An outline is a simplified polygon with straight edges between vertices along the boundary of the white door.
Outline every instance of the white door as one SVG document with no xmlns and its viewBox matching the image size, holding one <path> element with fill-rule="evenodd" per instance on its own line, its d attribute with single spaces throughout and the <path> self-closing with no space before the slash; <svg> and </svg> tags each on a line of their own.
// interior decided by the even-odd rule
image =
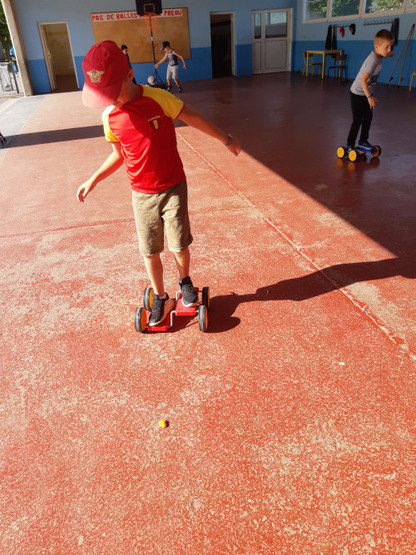
<svg viewBox="0 0 416 555">
<path fill-rule="evenodd" d="M 57 77 L 68 75 L 73 76 L 78 84 L 73 55 L 72 48 L 69 36 L 68 26 L 67 22 L 52 22 L 50 23 L 38 23 L 39 29 L 50 85 L 52 91 L 57 88 Z"/>
<path fill-rule="evenodd" d="M 291 55 L 291 9 L 287 10 L 261 10 L 253 12 L 253 73 L 263 73 L 285 71 L 290 71 Z"/>
<path fill-rule="evenodd" d="M 53 69 L 52 55 L 49 48 L 47 43 L 45 31 L 46 25 L 39 23 L 38 25 L 43 49 L 45 62 L 50 83 L 50 86 L 52 91 L 56 89 L 56 84 L 55 75 Z"/>
</svg>

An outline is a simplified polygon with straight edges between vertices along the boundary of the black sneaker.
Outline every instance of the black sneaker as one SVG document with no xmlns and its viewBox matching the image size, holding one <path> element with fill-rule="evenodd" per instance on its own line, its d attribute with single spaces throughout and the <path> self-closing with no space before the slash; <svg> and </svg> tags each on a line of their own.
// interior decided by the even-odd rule
<svg viewBox="0 0 416 555">
<path fill-rule="evenodd" d="M 171 86 L 167 86 L 166 90 L 169 91 L 171 90 Z"/>
<path fill-rule="evenodd" d="M 179 87 L 178 89 L 178 93 L 181 93 L 182 91 L 182 87 Z"/>
<path fill-rule="evenodd" d="M 165 304 L 169 297 L 167 293 L 165 298 L 161 299 L 158 295 L 154 293 L 153 298 L 151 314 L 150 316 L 148 326 L 155 326 L 164 320 L 165 316 Z"/>
<path fill-rule="evenodd" d="M 191 278 L 188 276 L 179 282 L 180 287 L 182 295 L 182 302 L 183 306 L 187 307 L 196 305 L 198 302 L 198 296 L 196 291 L 193 285 Z"/>
</svg>

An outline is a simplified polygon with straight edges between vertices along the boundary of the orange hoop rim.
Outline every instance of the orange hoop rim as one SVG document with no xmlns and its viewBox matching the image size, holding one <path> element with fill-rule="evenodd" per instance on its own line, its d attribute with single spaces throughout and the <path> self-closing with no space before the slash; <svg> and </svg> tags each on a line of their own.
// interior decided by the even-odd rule
<svg viewBox="0 0 416 555">
<path fill-rule="evenodd" d="M 149 30 L 153 27 L 154 29 L 156 28 L 157 18 L 157 14 L 155 13 L 147 13 L 142 15 L 146 23 L 146 25 Z"/>
</svg>

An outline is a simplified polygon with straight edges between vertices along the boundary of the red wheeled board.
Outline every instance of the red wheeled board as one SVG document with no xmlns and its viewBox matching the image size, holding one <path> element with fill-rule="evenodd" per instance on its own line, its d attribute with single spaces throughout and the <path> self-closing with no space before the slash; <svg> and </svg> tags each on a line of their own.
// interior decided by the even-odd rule
<svg viewBox="0 0 416 555">
<path fill-rule="evenodd" d="M 187 307 L 183 305 L 181 292 L 179 290 L 176 295 L 176 301 L 172 299 L 167 300 L 173 305 L 169 311 L 164 320 L 155 326 L 149 326 L 148 322 L 153 300 L 153 288 L 149 287 L 145 289 L 143 297 L 143 306 L 137 308 L 135 312 L 134 321 L 136 331 L 141 333 L 150 332 L 166 332 L 173 324 L 173 316 L 183 316 L 191 318 L 198 314 L 199 329 L 205 333 L 208 328 L 208 311 L 210 303 L 210 295 L 208 286 L 203 288 L 201 294 L 201 298 L 196 305 Z M 195 289 L 199 297 L 200 290 L 196 286 Z"/>
</svg>

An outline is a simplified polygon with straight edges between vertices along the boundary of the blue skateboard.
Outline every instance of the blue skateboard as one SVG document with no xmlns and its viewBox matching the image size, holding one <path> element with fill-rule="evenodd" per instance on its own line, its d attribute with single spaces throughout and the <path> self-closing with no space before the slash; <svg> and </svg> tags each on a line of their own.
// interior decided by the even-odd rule
<svg viewBox="0 0 416 555">
<path fill-rule="evenodd" d="M 381 147 L 377 145 L 374 145 L 373 148 L 369 149 L 360 146 L 354 147 L 356 148 L 350 150 L 346 147 L 340 146 L 337 150 L 337 154 L 338 158 L 342 159 L 347 157 L 350 161 L 354 162 L 361 158 L 366 157 L 366 154 L 370 154 L 374 158 L 378 158 L 381 153 Z"/>
</svg>

